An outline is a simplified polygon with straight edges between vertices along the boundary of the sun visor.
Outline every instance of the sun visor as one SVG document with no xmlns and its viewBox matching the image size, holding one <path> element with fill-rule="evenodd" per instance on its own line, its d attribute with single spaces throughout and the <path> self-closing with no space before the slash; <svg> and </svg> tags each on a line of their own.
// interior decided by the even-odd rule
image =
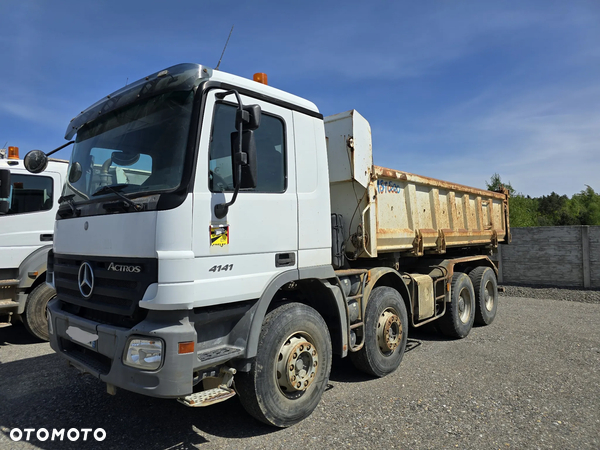
<svg viewBox="0 0 600 450">
<path fill-rule="evenodd" d="M 109 112 L 123 107 L 144 98 L 151 97 L 168 92 L 178 90 L 183 91 L 192 89 L 199 84 L 201 80 L 209 78 L 212 74 L 212 69 L 196 64 L 179 64 L 157 72 L 126 86 L 103 98 L 72 119 L 65 133 L 65 139 L 71 140 L 80 128 L 87 123 Z"/>
</svg>

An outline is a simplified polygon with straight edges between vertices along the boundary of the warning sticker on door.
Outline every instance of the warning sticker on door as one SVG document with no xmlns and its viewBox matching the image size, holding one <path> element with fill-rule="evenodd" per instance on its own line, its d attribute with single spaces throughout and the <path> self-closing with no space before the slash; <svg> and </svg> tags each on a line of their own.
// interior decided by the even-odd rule
<svg viewBox="0 0 600 450">
<path fill-rule="evenodd" d="M 211 247 L 214 246 L 222 247 L 229 244 L 229 228 L 228 224 L 223 226 L 210 226 L 210 243 Z"/>
</svg>

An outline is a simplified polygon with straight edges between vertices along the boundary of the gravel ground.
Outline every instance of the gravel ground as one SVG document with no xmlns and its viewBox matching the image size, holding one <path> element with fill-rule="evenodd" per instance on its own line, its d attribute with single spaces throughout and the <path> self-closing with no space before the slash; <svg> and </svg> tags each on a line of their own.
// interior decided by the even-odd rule
<svg viewBox="0 0 600 450">
<path fill-rule="evenodd" d="M 288 429 L 278 430 L 260 424 L 246 414 L 237 398 L 206 408 L 188 408 L 174 401 L 146 397 L 119 390 L 116 396 L 106 395 L 104 386 L 93 377 L 79 375 L 51 351 L 48 344 L 33 341 L 21 327 L 0 327 L 0 450 L 41 448 L 46 449 L 291 449 L 385 448 L 418 449 L 600 449 L 600 305 L 582 302 L 510 297 L 505 294 L 499 298 L 498 316 L 491 326 L 474 328 L 466 339 L 452 341 L 422 329 L 411 330 L 408 351 L 399 370 L 381 379 L 368 378 L 356 371 L 347 359 L 335 359 L 329 386 L 316 410 L 308 419 Z M 12 428 L 79 428 L 106 429 L 107 438 L 102 442 L 40 442 L 34 436 L 30 442 L 12 442 L 8 436 Z"/>
<path fill-rule="evenodd" d="M 570 301 L 588 303 L 600 303 L 600 289 L 589 289 L 565 288 L 538 286 L 510 285 L 503 285 L 504 291 L 501 295 L 507 297 L 515 297 L 560 300 L 563 301 Z"/>
</svg>

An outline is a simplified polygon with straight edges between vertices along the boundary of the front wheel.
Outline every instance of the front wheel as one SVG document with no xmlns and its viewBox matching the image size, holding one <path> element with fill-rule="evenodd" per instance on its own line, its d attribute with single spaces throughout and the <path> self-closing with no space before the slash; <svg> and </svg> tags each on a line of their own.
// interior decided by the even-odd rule
<svg viewBox="0 0 600 450">
<path fill-rule="evenodd" d="M 258 353 L 249 373 L 237 373 L 235 380 L 235 387 L 243 406 L 250 415 L 267 424 L 279 427 L 288 427 L 308 417 L 316 407 L 327 385 L 331 368 L 332 348 L 326 323 L 316 310 L 305 305 L 297 303 L 288 303 L 270 312 L 264 320 L 258 344 Z"/>
<path fill-rule="evenodd" d="M 402 361 L 407 342 L 408 318 L 404 302 L 399 292 L 389 287 L 382 286 L 373 289 L 367 304 L 365 314 L 365 340 L 362 349 L 350 354 L 351 361 L 357 369 L 370 375 L 382 377 L 396 370 Z"/>
<path fill-rule="evenodd" d="M 36 287 L 28 296 L 24 313 L 22 316 L 23 322 L 27 330 L 33 335 L 42 340 L 48 341 L 49 339 L 47 312 L 46 313 L 48 301 L 56 296 L 56 291 L 44 282 Z"/>
</svg>

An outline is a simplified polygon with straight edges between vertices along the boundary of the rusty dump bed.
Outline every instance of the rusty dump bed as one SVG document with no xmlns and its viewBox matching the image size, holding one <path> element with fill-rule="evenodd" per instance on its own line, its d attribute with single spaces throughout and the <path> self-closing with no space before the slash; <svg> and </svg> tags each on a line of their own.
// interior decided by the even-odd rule
<svg viewBox="0 0 600 450">
<path fill-rule="evenodd" d="M 417 256 L 427 253 L 444 254 L 449 247 L 480 246 L 493 247 L 509 239 L 508 208 L 508 194 L 489 191 L 372 165 L 371 140 L 370 128 L 367 121 L 354 110 L 325 118 L 329 157 L 331 202 L 332 212 L 343 215 L 344 235 L 346 251 L 360 257 L 377 257 L 380 253 L 394 252 L 407 253 Z"/>
</svg>

